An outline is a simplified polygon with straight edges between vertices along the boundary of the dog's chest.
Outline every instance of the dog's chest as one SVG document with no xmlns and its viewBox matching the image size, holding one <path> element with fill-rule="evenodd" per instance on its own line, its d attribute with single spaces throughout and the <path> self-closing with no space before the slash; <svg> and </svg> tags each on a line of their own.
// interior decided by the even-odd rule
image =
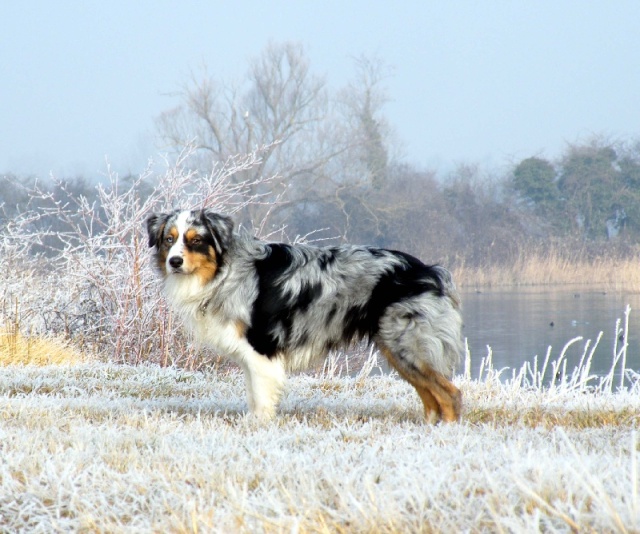
<svg viewBox="0 0 640 534">
<path fill-rule="evenodd" d="M 213 313 L 205 307 L 200 306 L 196 313 L 192 314 L 185 318 L 185 322 L 194 337 L 196 341 L 212 348 L 217 351 L 222 355 L 235 359 L 242 347 L 246 344 L 246 340 L 243 335 L 244 330 L 241 324 L 222 317 L 218 314 Z"/>
</svg>

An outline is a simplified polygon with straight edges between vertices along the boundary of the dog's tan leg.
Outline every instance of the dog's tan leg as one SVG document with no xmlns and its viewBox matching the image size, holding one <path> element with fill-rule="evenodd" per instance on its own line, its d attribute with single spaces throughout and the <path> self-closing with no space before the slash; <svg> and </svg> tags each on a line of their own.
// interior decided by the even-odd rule
<svg viewBox="0 0 640 534">
<path fill-rule="evenodd" d="M 436 422 L 440 420 L 447 422 L 459 421 L 461 409 L 461 400 L 462 396 L 460 390 L 441 374 L 429 368 L 426 364 L 408 365 L 402 360 L 394 355 L 388 348 L 379 345 L 380 350 L 392 366 L 406 380 L 415 388 L 424 405 L 425 417 L 428 422 Z"/>
<path fill-rule="evenodd" d="M 429 391 L 436 400 L 440 408 L 442 420 L 446 422 L 454 422 L 460 419 L 462 400 L 462 395 L 459 389 L 441 374 L 431 370 L 430 374 L 424 373 L 428 376 Z"/>
<path fill-rule="evenodd" d="M 426 421 L 433 424 L 439 421 L 441 417 L 441 412 L 440 407 L 436 399 L 430 391 L 415 384 L 412 384 L 416 390 L 423 403 Z"/>
</svg>

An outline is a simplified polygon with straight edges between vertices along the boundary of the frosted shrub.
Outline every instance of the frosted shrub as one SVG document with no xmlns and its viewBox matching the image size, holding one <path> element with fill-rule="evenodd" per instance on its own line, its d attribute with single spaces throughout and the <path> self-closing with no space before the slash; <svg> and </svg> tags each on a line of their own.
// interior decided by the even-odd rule
<svg viewBox="0 0 640 534">
<path fill-rule="evenodd" d="M 100 351 L 112 361 L 134 363 L 149 361 L 165 364 L 195 365 L 197 352 L 172 324 L 172 317 L 160 294 L 160 288 L 149 257 L 144 222 L 149 213 L 160 210 L 209 207 L 232 214 L 263 199 L 255 192 L 269 185 L 269 176 L 251 182 L 237 178 L 260 164 L 263 147 L 246 156 L 232 158 L 205 174 L 187 167 L 194 149 L 185 150 L 172 165 L 167 162 L 164 174 L 158 174 L 150 167 L 133 180 L 123 180 L 109 169 L 106 182 L 97 186 L 97 202 L 92 202 L 67 190 L 63 182 L 56 183 L 56 195 L 36 185 L 30 193 L 33 203 L 47 208 L 29 206 L 17 216 L 6 222 L 0 247 L 0 266 L 5 280 L 0 289 L 0 324 L 28 334 L 61 334 L 82 346 Z"/>
</svg>

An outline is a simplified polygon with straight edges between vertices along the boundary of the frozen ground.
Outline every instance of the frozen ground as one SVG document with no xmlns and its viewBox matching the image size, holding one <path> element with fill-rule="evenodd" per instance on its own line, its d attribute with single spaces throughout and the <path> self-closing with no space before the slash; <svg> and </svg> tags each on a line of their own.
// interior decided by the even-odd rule
<svg viewBox="0 0 640 534">
<path fill-rule="evenodd" d="M 631 532 L 640 530 L 639 467 L 640 381 L 632 378 L 622 391 L 614 387 L 588 387 L 583 380 L 547 388 L 501 378 L 490 368 L 479 381 L 460 376 L 456 381 L 464 391 L 466 404 L 463 423 L 431 427 L 421 422 L 419 399 L 409 385 L 393 376 L 295 376 L 290 379 L 277 420 L 264 425 L 245 415 L 244 383 L 236 371 L 203 373 L 151 366 L 124 366 L 86 362 L 77 366 L 5 367 L 0 374 L 0 531 L 7 532 L 489 532 Z"/>
<path fill-rule="evenodd" d="M 589 376 L 594 347 L 585 342 L 582 362 L 577 370 L 568 369 L 563 350 L 555 362 L 548 357 L 514 371 L 497 372 L 488 357 L 477 380 L 471 378 L 469 361 L 457 380 L 466 402 L 461 424 L 433 426 L 423 424 L 418 397 L 409 385 L 390 375 L 368 376 L 373 360 L 366 361 L 362 374 L 340 376 L 334 362 L 317 376 L 302 375 L 291 378 L 276 421 L 263 425 L 245 414 L 244 383 L 235 371 L 184 372 L 200 361 L 201 353 L 175 329 L 152 270 L 143 229 L 147 213 L 177 205 L 218 207 L 228 213 L 265 198 L 250 195 L 270 182 L 237 182 L 234 175 L 258 165 L 263 148 L 245 157 L 233 158 L 206 176 L 187 169 L 189 150 L 161 177 L 150 170 L 129 184 L 110 172 L 107 185 L 98 187 L 100 211 L 83 196 L 53 196 L 34 187 L 29 205 L 49 207 L 23 213 L 4 226 L 0 247 L 0 324 L 4 341 L 2 363 L 82 361 L 64 346 L 53 351 L 20 340 L 56 334 L 111 361 L 130 364 L 152 361 L 177 367 L 87 362 L 74 365 L 0 366 L 0 533 L 29 532 L 347 532 L 640 532 L 639 466 L 640 375 L 626 368 L 628 312 L 623 330 L 617 323 L 611 374 L 600 379 Z M 268 227 L 266 215 L 256 232 L 261 236 Z M 140 191 L 151 191 L 143 202 Z"/>
</svg>

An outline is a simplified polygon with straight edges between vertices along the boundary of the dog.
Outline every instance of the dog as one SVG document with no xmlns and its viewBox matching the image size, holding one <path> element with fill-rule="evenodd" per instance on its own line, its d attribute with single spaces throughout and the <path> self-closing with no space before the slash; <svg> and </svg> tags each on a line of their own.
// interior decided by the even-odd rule
<svg viewBox="0 0 640 534">
<path fill-rule="evenodd" d="M 255 238 L 246 231 L 235 232 L 232 218 L 209 209 L 152 213 L 146 220 L 149 247 L 153 247 L 156 266 L 163 279 L 166 298 L 197 340 L 236 362 L 244 372 L 250 412 L 267 419 L 274 417 L 285 381 L 286 372 L 306 369 L 322 361 L 331 350 L 362 340 L 374 343 L 396 371 L 415 388 L 424 406 L 425 418 L 430 422 L 460 420 L 461 392 L 451 381 L 461 354 L 461 324 L 460 302 L 448 270 L 437 265 L 427 265 L 407 253 L 380 248 L 348 245 L 317 247 L 304 244 L 269 243 Z"/>
</svg>

